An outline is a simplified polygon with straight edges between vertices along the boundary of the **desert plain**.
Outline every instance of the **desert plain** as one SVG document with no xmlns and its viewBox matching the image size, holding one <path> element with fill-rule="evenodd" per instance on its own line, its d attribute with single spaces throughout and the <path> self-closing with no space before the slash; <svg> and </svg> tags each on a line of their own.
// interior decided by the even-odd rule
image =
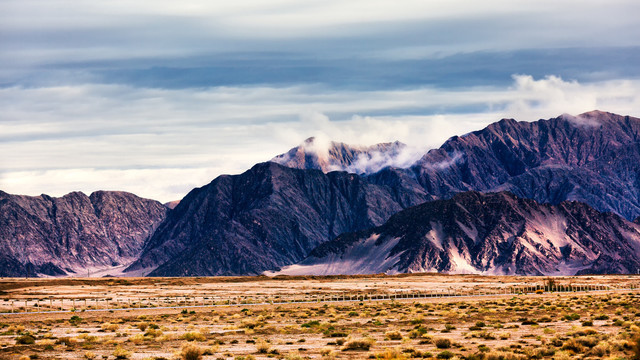
<svg viewBox="0 0 640 360">
<path fill-rule="evenodd" d="M 550 277 L 412 274 L 389 276 L 385 275 L 312 277 L 96 278 L 32 279 L 0 279 L 0 359 L 34 359 L 194 359 L 410 359 L 415 358 L 438 359 L 640 359 L 640 276 L 614 275 Z"/>
</svg>

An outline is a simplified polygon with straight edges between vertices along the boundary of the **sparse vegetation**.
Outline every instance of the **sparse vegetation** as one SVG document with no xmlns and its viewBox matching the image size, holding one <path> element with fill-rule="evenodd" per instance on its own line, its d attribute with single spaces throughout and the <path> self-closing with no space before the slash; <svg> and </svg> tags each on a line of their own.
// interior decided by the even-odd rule
<svg viewBox="0 0 640 360">
<path fill-rule="evenodd" d="M 542 295 L 507 295 L 499 297 L 389 300 L 342 302 L 297 303 L 292 305 L 232 306 L 201 308 L 194 314 L 190 309 L 136 310 L 116 312 L 87 312 L 65 315 L 28 315 L 21 320 L 13 316 L 0 319 L 0 358 L 16 358 L 18 351 L 31 359 L 63 358 L 69 354 L 88 360 L 127 359 L 139 358 L 151 360 L 172 359 L 308 359 L 366 358 L 377 359 L 418 359 L 423 358 L 481 360 L 570 359 L 640 359 L 640 330 L 639 291 L 609 293 L 581 294 L 550 292 L 546 288 Z M 332 282 L 303 279 L 299 284 L 288 279 L 284 283 L 299 287 L 297 291 L 315 294 Z M 367 291 L 374 281 L 379 287 L 391 285 L 384 279 L 363 282 Z M 450 277 L 458 282 L 475 281 L 479 278 Z M 556 286 L 561 286 L 562 278 L 556 278 Z M 450 280 L 445 277 L 437 277 L 438 281 Z M 180 279 L 186 283 L 198 279 Z M 247 286 L 236 285 L 244 290 Z"/>
<path fill-rule="evenodd" d="M 434 342 L 435 346 L 439 349 L 447 349 L 451 347 L 451 340 L 450 340 L 446 338 L 437 338 L 439 339 L 435 339 Z"/>
<path fill-rule="evenodd" d="M 198 360 L 202 359 L 202 358 L 204 351 L 202 348 L 192 343 L 187 343 L 182 346 L 180 354 L 182 360 Z"/>
</svg>

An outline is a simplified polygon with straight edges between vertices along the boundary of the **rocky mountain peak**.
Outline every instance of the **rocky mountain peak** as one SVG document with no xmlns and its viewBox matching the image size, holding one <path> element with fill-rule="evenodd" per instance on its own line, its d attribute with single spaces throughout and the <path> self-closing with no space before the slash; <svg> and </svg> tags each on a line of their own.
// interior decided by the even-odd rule
<svg viewBox="0 0 640 360">
<path fill-rule="evenodd" d="M 407 167 L 414 163 L 420 156 L 420 151 L 413 149 L 398 141 L 385 143 L 381 143 L 370 146 L 364 146 L 348 145 L 342 142 L 326 141 L 312 137 L 307 139 L 299 146 L 293 148 L 286 153 L 274 157 L 271 161 L 291 168 L 320 170 L 326 173 L 333 171 L 345 171 L 360 174 L 371 174 L 379 171 L 385 167 Z"/>
</svg>

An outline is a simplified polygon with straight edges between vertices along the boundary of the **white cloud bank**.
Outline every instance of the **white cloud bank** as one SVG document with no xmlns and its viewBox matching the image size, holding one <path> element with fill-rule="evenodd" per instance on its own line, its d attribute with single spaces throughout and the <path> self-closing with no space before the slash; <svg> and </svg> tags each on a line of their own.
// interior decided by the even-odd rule
<svg viewBox="0 0 640 360">
<path fill-rule="evenodd" d="M 218 88 L 171 90 L 139 88 L 117 85 L 93 85 L 41 88 L 0 88 L 0 153 L 0 189 L 7 192 L 36 195 L 43 193 L 58 196 L 76 190 L 87 192 L 103 189 L 131 191 L 141 196 L 167 201 L 182 198 L 192 187 L 206 184 L 219 174 L 242 172 L 257 162 L 264 161 L 295 146 L 307 137 L 316 136 L 352 144 L 368 145 L 398 140 L 424 150 L 438 146 L 450 136 L 476 130 L 504 117 L 530 121 L 567 113 L 575 115 L 595 109 L 640 116 L 640 80 L 620 80 L 583 84 L 551 76 L 539 80 L 527 75 L 515 75 L 513 83 L 509 88 L 472 88 L 465 91 L 440 90 L 435 88 L 389 91 L 326 91 L 315 86 Z"/>
</svg>

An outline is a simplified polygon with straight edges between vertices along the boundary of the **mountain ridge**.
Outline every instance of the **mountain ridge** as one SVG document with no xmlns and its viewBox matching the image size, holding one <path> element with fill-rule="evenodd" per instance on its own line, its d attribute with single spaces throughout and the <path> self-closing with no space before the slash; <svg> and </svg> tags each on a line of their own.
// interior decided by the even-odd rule
<svg viewBox="0 0 640 360">
<path fill-rule="evenodd" d="M 384 222 L 387 218 L 404 207 L 425 201 L 423 194 L 395 192 L 387 187 L 371 184 L 357 175 L 344 172 L 331 172 L 326 174 L 318 170 L 305 170 L 289 168 L 272 162 L 258 164 L 243 174 L 220 176 L 207 185 L 192 191 L 182 200 L 151 238 L 140 257 L 128 270 L 149 270 L 151 276 L 204 274 L 221 275 L 258 274 L 265 270 L 301 260 L 317 245 L 346 231 L 364 228 Z"/>
<path fill-rule="evenodd" d="M 94 271 L 104 271 L 125 265 L 136 258 L 146 240 L 156 227 L 166 217 L 167 209 L 157 201 L 140 198 L 130 193 L 113 191 L 97 191 L 88 196 L 80 192 L 72 192 L 61 197 L 12 195 L 5 192 L 0 192 L 0 243 L 3 249 L 0 258 L 0 276 L 35 276 L 39 274 L 52 276 L 76 274 L 84 274 Z"/>
<path fill-rule="evenodd" d="M 435 272 L 521 275 L 570 275 L 588 273 L 635 273 L 640 267 L 640 227 L 612 213 L 601 213 L 581 202 L 565 201 L 557 205 L 541 204 L 533 200 L 520 198 L 508 192 L 494 193 L 464 192 L 446 200 L 436 200 L 405 209 L 394 215 L 384 225 L 359 232 L 344 234 L 315 248 L 304 261 L 269 274 L 318 275 L 415 272 Z"/>
</svg>

